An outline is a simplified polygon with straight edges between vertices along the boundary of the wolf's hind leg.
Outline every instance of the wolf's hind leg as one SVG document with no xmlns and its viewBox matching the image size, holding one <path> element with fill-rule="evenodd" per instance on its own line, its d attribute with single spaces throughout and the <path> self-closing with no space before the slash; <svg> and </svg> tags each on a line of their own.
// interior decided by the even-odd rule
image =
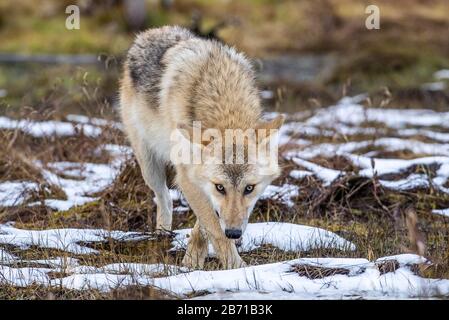
<svg viewBox="0 0 449 320">
<path fill-rule="evenodd" d="M 195 269 L 202 269 L 204 265 L 204 262 L 208 252 L 208 241 L 206 233 L 201 228 L 198 220 L 197 220 L 193 229 L 190 236 L 187 249 L 184 257 L 182 262 L 184 266 Z"/>
<path fill-rule="evenodd" d="M 172 216 L 173 204 L 166 181 L 166 165 L 157 155 L 146 148 L 139 148 L 139 152 L 136 153 L 141 169 L 143 177 L 147 185 L 152 189 L 155 194 L 157 205 L 157 213 L 156 230 L 171 230 L 172 226 Z"/>
</svg>

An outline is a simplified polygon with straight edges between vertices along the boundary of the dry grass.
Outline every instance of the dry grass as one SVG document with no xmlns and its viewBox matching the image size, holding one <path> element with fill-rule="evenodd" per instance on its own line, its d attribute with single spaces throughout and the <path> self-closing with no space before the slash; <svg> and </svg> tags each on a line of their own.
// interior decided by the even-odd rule
<svg viewBox="0 0 449 320">
<path fill-rule="evenodd" d="M 400 267 L 399 263 L 395 260 L 386 260 L 381 262 L 376 264 L 376 265 L 379 270 L 380 274 L 385 274 L 390 272 L 394 272 Z"/>
<path fill-rule="evenodd" d="M 430 258 L 433 264 L 425 268 L 418 268 L 416 272 L 428 277 L 449 277 L 448 219 L 430 213 L 432 209 L 449 207 L 449 197 L 432 189 L 402 192 L 385 189 L 379 184 L 378 179 L 401 179 L 412 173 L 421 173 L 433 177 L 438 168 L 434 166 L 414 166 L 401 173 L 369 179 L 357 176 L 358 170 L 343 157 L 319 157 L 310 160 L 325 167 L 349 172 L 326 188 L 316 177 L 308 176 L 298 181 L 288 175 L 291 169 L 302 169 L 290 161 L 282 160 L 283 175 L 274 182 L 278 185 L 286 183 L 300 185 L 300 195 L 293 199 L 295 205 L 290 209 L 277 200 L 258 201 L 250 222 L 283 221 L 321 227 L 337 233 L 357 246 L 357 251 L 345 252 L 334 249 L 318 249 L 307 252 L 286 252 L 270 246 L 264 246 L 252 252 L 242 254 L 243 259 L 252 265 L 281 261 L 303 257 L 363 257 L 372 261 L 379 257 L 406 252 L 415 252 Z M 151 232 L 155 223 L 155 207 L 152 193 L 143 181 L 137 161 L 133 157 L 124 163 L 120 174 L 106 190 L 92 195 L 98 197 L 96 201 L 59 212 L 42 205 L 29 207 L 28 203 L 51 198 L 64 199 L 66 195 L 58 187 L 46 184 L 34 163 L 37 159 L 44 164 L 55 161 L 65 161 L 103 163 L 110 161 L 109 153 L 94 153 L 97 147 L 105 143 L 120 144 L 126 143 L 122 133 L 114 128 L 105 128 L 101 136 L 95 139 L 88 137 L 81 132 L 72 137 L 32 138 L 20 132 L 0 130 L 0 181 L 21 180 L 38 182 L 42 186 L 21 206 L 0 208 L 0 223 L 14 221 L 19 228 L 38 229 L 72 227 Z M 180 264 L 183 252 L 168 252 L 172 238 L 168 236 L 145 241 L 129 242 L 110 241 L 85 244 L 100 251 L 97 255 L 75 255 L 81 264 L 100 267 L 110 263 L 123 262 Z M 44 299 L 177 298 L 150 288 L 134 287 L 110 292 L 106 294 L 91 290 L 81 292 L 59 288 L 46 288 L 38 286 L 19 288 L 3 285 L 0 289 L 0 297 L 7 299 Z M 20 257 L 23 261 L 70 256 L 65 252 L 34 247 L 24 250 L 8 246 L 8 251 Z M 114 110 L 104 105 L 100 110 L 96 107 L 99 100 L 86 98 L 83 102 L 83 108 L 88 116 L 102 116 L 114 120 Z M 346 270 L 338 270 L 298 266 L 294 271 L 311 278 L 317 278 L 335 274 L 346 274 Z M 30 109 L 21 112 L 17 116 L 42 120 L 53 119 L 64 119 L 64 112 L 40 112 Z M 174 215 L 173 227 L 177 229 L 194 226 L 195 217 L 191 211 Z M 357 137 L 337 137 L 332 140 L 326 137 L 306 137 L 314 143 L 351 141 Z M 386 263 L 378 266 L 381 273 L 392 272 L 397 268 L 396 264 Z M 217 259 L 207 259 L 205 270 L 217 270 L 219 266 Z M 407 158 L 408 154 L 394 153 L 390 157 Z M 358 137 L 360 141 L 373 137 Z M 21 267 L 31 265 L 24 263 Z"/>
<path fill-rule="evenodd" d="M 446 195 L 432 194 L 425 191 L 396 192 L 384 189 L 373 179 L 360 178 L 354 175 L 341 178 L 326 189 L 314 177 L 307 177 L 298 182 L 293 180 L 286 174 L 275 183 L 298 183 L 301 187 L 301 194 L 295 201 L 295 208 L 287 210 L 285 206 L 272 200 L 259 202 L 252 217 L 252 221 L 282 221 L 306 224 L 325 228 L 335 232 L 356 244 L 357 251 L 348 253 L 335 250 L 318 250 L 300 253 L 288 253 L 269 246 L 265 246 L 253 252 L 241 255 L 249 264 L 258 264 L 304 257 L 328 256 L 343 257 L 365 257 L 371 259 L 400 252 L 413 251 L 429 256 L 436 264 L 422 274 L 440 277 L 448 275 L 448 267 L 441 253 L 448 252 L 447 241 L 448 220 L 429 214 L 429 210 L 435 207 L 443 207 L 449 204 L 449 200 Z M 79 227 L 145 231 L 152 230 L 152 226 L 155 222 L 153 196 L 141 177 L 139 167 L 135 160 L 131 159 L 125 165 L 122 172 L 113 185 L 100 194 L 100 200 L 62 212 L 56 212 L 44 206 L 31 207 L 23 206 L 0 209 L 0 222 L 16 221 L 16 226 L 27 228 Z M 126 243 L 112 241 L 88 245 L 99 250 L 102 254 L 91 256 L 76 256 L 82 264 L 100 266 L 115 262 L 130 262 L 179 264 L 183 252 L 176 254 L 167 253 L 170 243 L 170 238 L 154 240 Z M 109 297 L 94 292 L 88 293 L 76 293 L 65 290 L 44 293 L 45 289 L 36 287 L 34 294 L 32 288 L 22 290 L 10 288 L 3 295 L 11 297 L 34 298 L 102 298 Z M 20 256 L 24 259 L 41 259 L 67 255 L 62 252 L 32 248 L 26 251 L 10 248 L 11 252 Z M 193 227 L 194 217 L 192 212 L 174 215 L 174 228 Z M 421 240 L 428 245 L 424 252 L 415 250 L 412 244 L 417 241 L 410 233 L 411 228 L 415 233 L 418 229 L 427 239 Z M 312 277 L 324 276 L 331 271 L 306 269 L 295 270 L 299 273 Z M 419 218 L 419 225 L 408 223 L 406 211 L 408 207 L 414 207 Z M 348 167 L 344 161 L 332 163 L 330 159 L 315 159 L 318 163 L 340 169 Z M 209 259 L 206 265 L 206 270 L 213 270 L 219 267 L 217 259 Z M 10 173 L 7 177 L 39 178 L 28 171 L 26 176 Z M 290 163 L 284 163 L 285 173 L 294 166 Z M 48 194 L 37 194 L 33 200 L 46 198 Z M 389 269 L 391 266 L 382 266 L 379 270 Z M 143 298 L 148 296 L 142 294 L 137 297 Z M 16 170 L 16 166 L 10 166 L 11 170 Z M 412 168 L 411 171 L 424 169 Z M 40 148 L 46 148 L 44 142 Z M 431 171 L 436 168 L 424 168 Z"/>
<path fill-rule="evenodd" d="M 283 221 L 318 226 L 333 231 L 356 244 L 358 250 L 349 253 L 332 249 L 298 253 L 291 253 L 267 246 L 241 256 L 249 263 L 254 265 L 303 257 L 331 256 L 336 257 L 363 257 L 373 259 L 386 255 L 413 250 L 416 236 L 410 236 L 410 228 L 425 236 L 426 251 L 415 251 L 431 258 L 435 264 L 421 273 L 427 276 L 438 277 L 449 277 L 447 261 L 444 252 L 448 252 L 447 240 L 448 220 L 428 213 L 430 209 L 449 204 L 447 196 L 429 193 L 425 191 L 395 192 L 383 189 L 375 180 L 360 178 L 355 175 L 342 178 L 325 189 L 314 177 L 307 177 L 298 182 L 285 175 L 276 183 L 298 183 L 302 188 L 293 210 L 273 200 L 259 202 L 252 217 L 252 221 Z M 155 222 L 153 196 L 141 177 L 139 168 L 135 160 L 131 159 L 126 164 L 116 182 L 99 195 L 100 200 L 62 212 L 56 212 L 44 206 L 4 208 L 0 210 L 0 222 L 16 221 L 17 227 L 32 228 L 74 227 L 150 231 Z M 126 262 L 180 264 L 183 253 L 169 254 L 170 237 L 151 241 L 123 243 L 112 241 L 87 245 L 101 251 L 99 255 L 76 256 L 82 264 L 100 266 L 117 262 Z M 50 299 L 164 298 L 174 298 L 160 294 L 149 288 L 129 289 L 103 294 L 93 291 L 84 292 L 36 287 L 21 289 L 9 287 L 2 290 L 3 298 Z M 26 259 L 40 259 L 68 255 L 59 251 L 31 248 L 25 251 L 14 248 L 8 248 L 10 252 Z M 295 272 L 313 278 L 344 272 L 344 270 L 327 270 L 299 267 Z M 174 228 L 192 227 L 195 219 L 191 212 L 174 215 Z M 407 215 L 405 209 L 414 206 L 420 224 L 407 225 Z M 208 259 L 205 270 L 214 270 L 219 268 L 217 259 Z M 384 265 L 379 268 L 382 272 L 391 272 L 391 265 Z M 346 163 L 336 161 L 334 168 L 346 167 Z M 329 159 L 314 159 L 328 165 Z M 47 194 L 38 194 L 38 198 L 46 198 Z"/>
<path fill-rule="evenodd" d="M 338 275 L 348 275 L 350 272 L 350 270 L 343 268 L 328 268 L 316 266 L 304 265 L 297 264 L 297 265 L 292 266 L 291 271 L 296 273 L 300 276 L 304 276 L 310 279 L 320 279 L 331 276 Z"/>
<path fill-rule="evenodd" d="M 131 286 L 121 289 L 116 289 L 106 293 L 95 290 L 71 290 L 57 287 L 49 288 L 45 286 L 34 285 L 24 288 L 0 285 L 0 300 L 75 300 L 148 300 L 179 299 L 179 297 L 169 293 L 149 287 L 137 286 Z"/>
</svg>

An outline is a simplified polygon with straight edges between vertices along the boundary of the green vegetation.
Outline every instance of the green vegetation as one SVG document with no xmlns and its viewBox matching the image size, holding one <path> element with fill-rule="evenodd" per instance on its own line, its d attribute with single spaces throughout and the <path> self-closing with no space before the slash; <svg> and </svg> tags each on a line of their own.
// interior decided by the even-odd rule
<svg viewBox="0 0 449 320">
<path fill-rule="evenodd" d="M 195 15 L 201 15 L 201 29 L 206 32 L 221 22 L 228 23 L 217 33 L 224 41 L 238 47 L 252 56 L 263 57 L 270 55 L 335 53 L 339 64 L 325 84 L 339 87 L 350 78 L 355 90 L 372 92 L 384 86 L 391 88 L 413 88 L 432 80 L 432 74 L 438 69 L 449 66 L 449 46 L 447 42 L 447 31 L 449 27 L 449 17 L 443 13 L 449 11 L 448 2 L 441 0 L 434 0 L 430 6 L 417 0 L 395 1 L 380 0 L 375 3 L 381 8 L 381 30 L 367 30 L 364 25 L 367 16 L 364 11 L 368 2 L 351 0 L 285 1 L 248 0 L 244 1 L 216 1 L 212 6 L 209 1 L 195 0 L 179 0 L 169 9 L 163 9 L 157 1 L 147 1 L 147 28 L 170 24 L 191 25 L 191 18 Z M 118 57 L 122 56 L 132 41 L 134 33 L 127 28 L 121 4 L 112 5 L 98 4 L 81 12 L 81 29 L 68 31 L 65 27 L 65 6 L 70 3 L 63 1 L 47 1 L 45 5 L 35 2 L 19 0 L 0 4 L 0 53 L 103 54 Z M 18 81 L 25 76 L 7 72 L 9 81 L 19 76 Z M 4 86 L 4 76 L 0 76 L 0 87 Z M 17 95 L 13 89 L 10 95 Z M 407 10 L 402 10 L 406 4 Z"/>
</svg>

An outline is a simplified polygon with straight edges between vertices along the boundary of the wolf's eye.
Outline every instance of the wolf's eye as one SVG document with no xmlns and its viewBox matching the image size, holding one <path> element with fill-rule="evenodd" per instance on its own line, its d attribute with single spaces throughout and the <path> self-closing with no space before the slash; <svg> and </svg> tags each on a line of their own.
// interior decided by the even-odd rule
<svg viewBox="0 0 449 320">
<path fill-rule="evenodd" d="M 254 185 L 248 185 L 245 187 L 244 194 L 246 195 L 251 193 L 251 191 L 252 193 L 254 189 Z"/>
<path fill-rule="evenodd" d="M 221 193 L 224 194 L 225 194 L 225 189 L 223 185 L 221 184 L 215 184 L 216 190 Z"/>
</svg>

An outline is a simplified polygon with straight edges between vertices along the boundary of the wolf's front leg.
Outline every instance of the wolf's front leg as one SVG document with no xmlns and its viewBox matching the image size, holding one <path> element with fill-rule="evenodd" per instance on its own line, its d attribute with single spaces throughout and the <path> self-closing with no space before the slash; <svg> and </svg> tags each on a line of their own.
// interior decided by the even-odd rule
<svg viewBox="0 0 449 320">
<path fill-rule="evenodd" d="M 225 237 L 218 236 L 218 237 L 211 236 L 210 239 L 218 258 L 222 264 L 225 269 L 231 269 L 240 268 L 246 266 L 246 264 L 241 258 L 238 253 L 234 240 L 231 240 Z M 221 234 L 223 232 L 220 227 Z"/>
<path fill-rule="evenodd" d="M 177 182 L 188 202 L 198 219 L 195 227 L 199 224 L 206 234 L 205 238 L 210 239 L 218 258 L 225 269 L 231 269 L 245 266 L 244 262 L 239 255 L 235 245 L 234 240 L 228 239 L 225 235 L 221 227 L 217 216 L 206 196 L 198 189 L 198 187 L 191 183 L 181 170 L 177 170 Z M 204 250 L 203 245 L 207 248 L 207 242 L 198 241 L 198 233 L 192 231 L 193 239 L 191 238 L 188 245 L 187 252 L 190 256 L 184 262 L 189 263 L 196 257 L 201 257 L 204 252 L 198 252 L 198 249 Z M 201 246 L 197 245 L 201 242 Z"/>
<path fill-rule="evenodd" d="M 185 267 L 196 269 L 202 269 L 204 265 L 205 258 L 207 257 L 208 249 L 208 241 L 206 232 L 202 229 L 198 220 L 197 221 L 191 233 L 187 249 L 184 257 L 182 262 Z"/>
</svg>

